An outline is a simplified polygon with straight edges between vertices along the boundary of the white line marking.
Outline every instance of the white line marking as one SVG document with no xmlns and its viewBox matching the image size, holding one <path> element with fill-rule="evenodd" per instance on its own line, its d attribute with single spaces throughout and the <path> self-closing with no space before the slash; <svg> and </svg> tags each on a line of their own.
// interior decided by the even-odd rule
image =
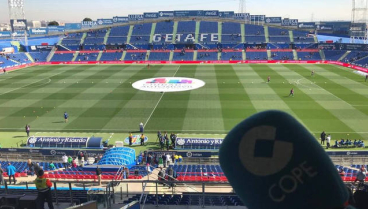
<svg viewBox="0 0 368 209">
<path fill-rule="evenodd" d="M 158 106 L 160 102 L 165 94 L 165 92 L 163 92 L 160 98 L 154 108 L 150 115 L 144 124 L 143 128 L 145 128 L 153 114 Z M 176 71 L 172 77 L 176 77 L 175 76 L 179 70 L 180 68 L 180 64 Z"/>
<path fill-rule="evenodd" d="M 51 76 L 47 78 L 42 79 L 31 83 L 29 84 L 27 84 L 18 88 L 16 88 L 12 90 L 2 93 L 0 95 L 1 96 L 8 93 L 21 89 L 28 86 L 36 83 L 46 79 L 50 79 L 50 83 L 51 81 L 50 77 L 53 77 L 65 72 L 66 71 L 61 71 L 63 72 L 60 72 Z"/>
</svg>

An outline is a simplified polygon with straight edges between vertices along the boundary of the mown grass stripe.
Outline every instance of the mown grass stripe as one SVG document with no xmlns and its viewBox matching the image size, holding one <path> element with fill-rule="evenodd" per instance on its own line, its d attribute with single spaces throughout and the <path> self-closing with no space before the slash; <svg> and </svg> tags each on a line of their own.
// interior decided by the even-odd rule
<svg viewBox="0 0 368 209">
<path fill-rule="evenodd" d="M 229 65 L 225 66 L 215 66 L 216 71 L 216 77 L 218 85 L 220 102 L 221 103 L 222 113 L 225 129 L 225 130 L 229 131 L 239 123 L 257 112 L 254 106 L 252 105 L 251 100 L 244 89 L 245 88 L 238 88 L 240 87 L 239 83 L 241 82 L 239 78 L 235 72 L 233 67 Z"/>
</svg>

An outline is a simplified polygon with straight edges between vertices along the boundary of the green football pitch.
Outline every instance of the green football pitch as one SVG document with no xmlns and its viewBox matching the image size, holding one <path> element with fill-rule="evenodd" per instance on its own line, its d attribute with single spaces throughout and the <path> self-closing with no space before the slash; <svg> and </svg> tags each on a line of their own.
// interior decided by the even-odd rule
<svg viewBox="0 0 368 209">
<path fill-rule="evenodd" d="M 137 131 L 140 122 L 145 123 L 145 131 L 153 134 L 159 130 L 184 134 L 225 134 L 241 121 L 255 113 L 271 109 L 277 109 L 290 113 L 305 125 L 317 138 L 323 130 L 332 135 L 332 139 L 368 139 L 368 83 L 364 83 L 364 77 L 356 74 L 350 69 L 331 65 L 286 65 L 278 64 L 270 65 L 257 64 L 247 65 L 154 65 L 149 69 L 143 65 L 80 65 L 36 66 L 0 75 L 0 132 L 6 133 L 23 132 L 26 124 L 30 124 L 32 132 L 107 133 L 125 134 L 131 131 Z M 206 83 L 204 87 L 190 91 L 170 93 L 162 93 L 146 92 L 134 89 L 132 83 L 144 79 L 158 77 L 183 77 L 200 79 Z M 63 117 L 65 110 L 69 115 L 69 122 L 65 123 Z M 295 97 L 288 96 L 292 87 L 295 91 Z M 310 76 L 312 69 L 316 72 L 315 77 Z M 266 82 L 268 76 L 271 76 L 271 83 Z"/>
</svg>

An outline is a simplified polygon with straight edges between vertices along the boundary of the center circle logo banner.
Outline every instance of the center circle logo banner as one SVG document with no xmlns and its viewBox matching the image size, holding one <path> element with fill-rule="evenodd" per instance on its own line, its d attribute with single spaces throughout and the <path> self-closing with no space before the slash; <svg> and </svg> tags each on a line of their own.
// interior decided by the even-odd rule
<svg viewBox="0 0 368 209">
<path fill-rule="evenodd" d="M 188 91 L 198 89 L 204 86 L 205 86 L 205 82 L 201 80 L 192 78 L 176 77 L 161 77 L 159 78 L 152 78 L 148 79 L 140 80 L 132 84 L 132 87 L 138 90 L 152 92 L 175 92 Z"/>
</svg>

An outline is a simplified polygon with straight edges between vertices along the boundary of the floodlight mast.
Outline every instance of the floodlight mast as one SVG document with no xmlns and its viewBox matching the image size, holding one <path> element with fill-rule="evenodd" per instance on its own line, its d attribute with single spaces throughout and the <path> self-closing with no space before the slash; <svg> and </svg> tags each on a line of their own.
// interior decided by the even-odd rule
<svg viewBox="0 0 368 209">
<path fill-rule="evenodd" d="M 362 43 L 367 44 L 368 42 L 367 23 L 368 25 L 368 0 L 352 0 L 352 12 L 351 17 L 350 38 L 350 42 L 353 43 L 364 42 Z"/>
<path fill-rule="evenodd" d="M 25 19 L 24 4 L 24 0 L 8 0 L 9 14 L 10 20 L 14 20 Z M 27 29 L 24 33 L 25 36 L 24 37 L 26 47 L 28 45 L 27 34 Z M 14 36 L 13 37 L 14 39 Z"/>
</svg>

